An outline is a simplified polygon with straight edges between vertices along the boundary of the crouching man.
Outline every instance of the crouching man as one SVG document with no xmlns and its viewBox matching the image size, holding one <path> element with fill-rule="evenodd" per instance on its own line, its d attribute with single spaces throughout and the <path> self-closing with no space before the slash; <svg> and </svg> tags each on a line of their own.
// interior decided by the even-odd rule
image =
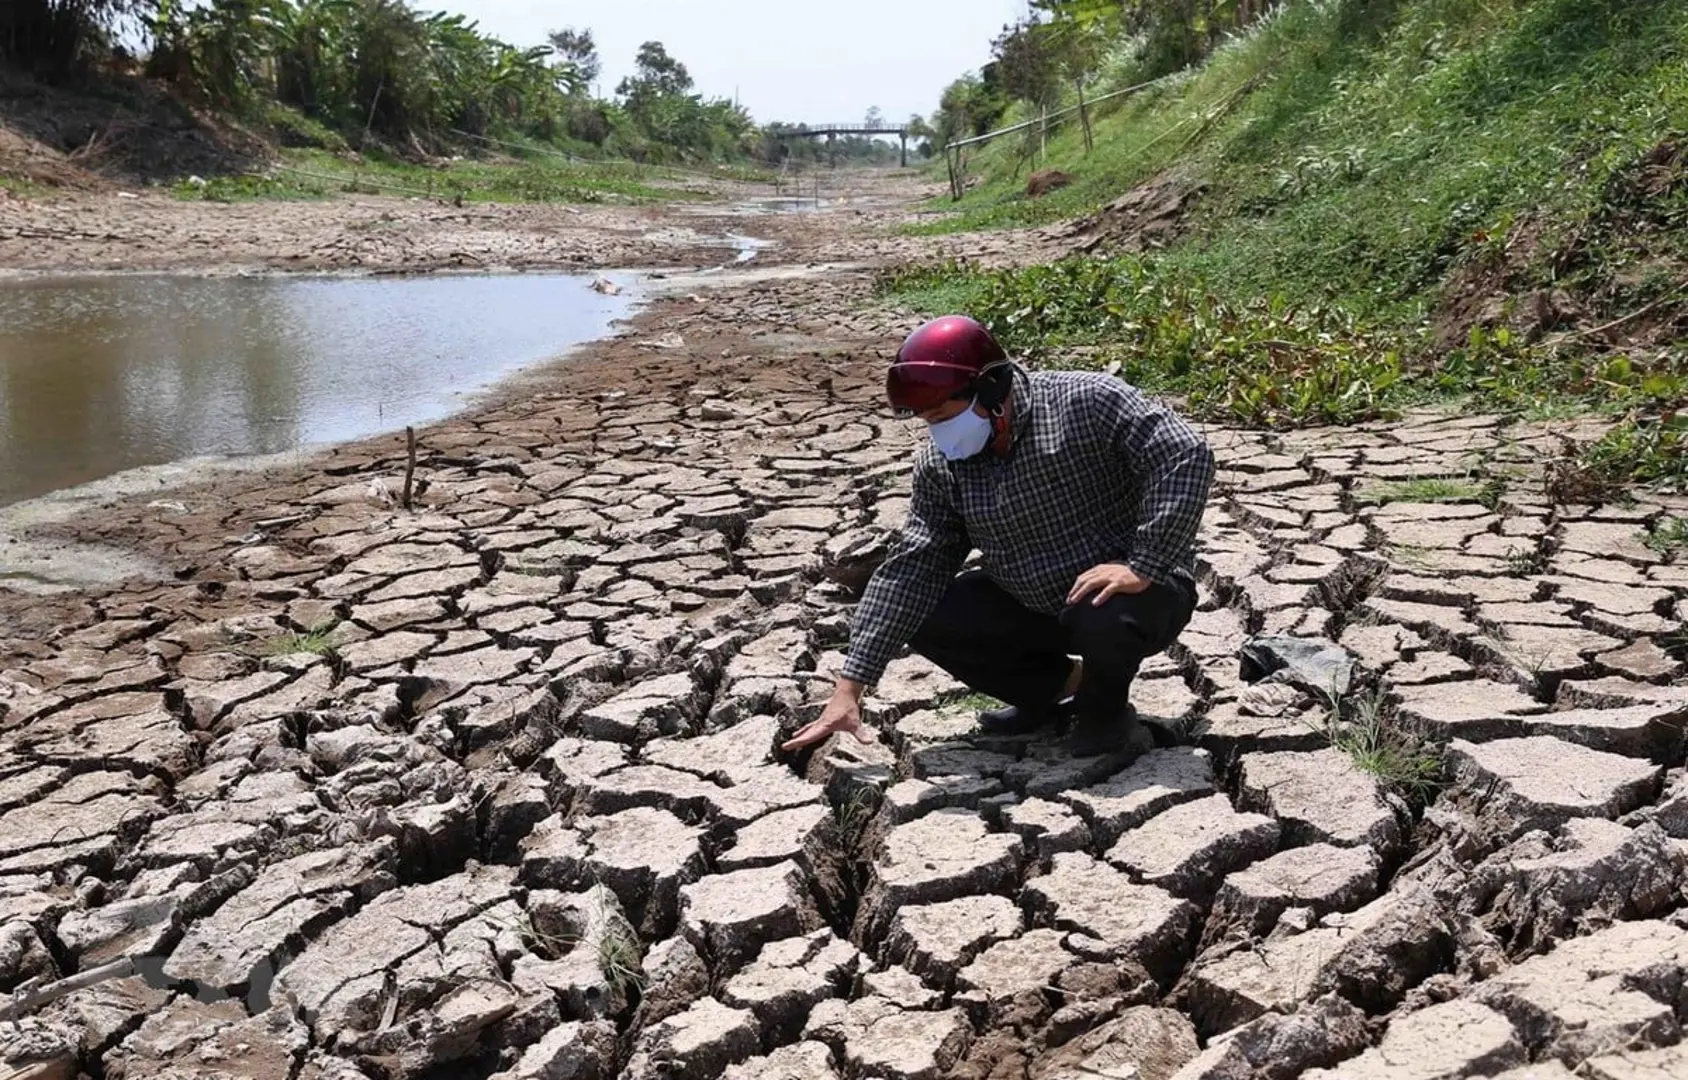
<svg viewBox="0 0 1688 1080">
<path fill-rule="evenodd" d="M 847 662 L 823 714 L 784 745 L 795 750 L 847 731 L 863 741 L 859 700 L 906 644 L 972 689 L 1007 703 L 978 717 L 984 734 L 1024 734 L 1064 722 L 1069 752 L 1080 757 L 1112 752 L 1143 743 L 1128 693 L 1144 659 L 1165 649 L 1188 623 L 1195 604 L 1193 545 L 1214 475 L 1214 457 L 1202 437 L 1178 416 L 1112 376 L 1080 372 L 1029 372 L 1011 361 L 989 332 L 971 318 L 949 315 L 921 326 L 904 341 L 887 376 L 887 396 L 896 415 L 924 420 L 931 438 L 915 458 L 910 508 L 901 538 L 873 576 L 855 613 Z M 978 568 L 960 572 L 974 548 L 982 554 Z"/>
</svg>

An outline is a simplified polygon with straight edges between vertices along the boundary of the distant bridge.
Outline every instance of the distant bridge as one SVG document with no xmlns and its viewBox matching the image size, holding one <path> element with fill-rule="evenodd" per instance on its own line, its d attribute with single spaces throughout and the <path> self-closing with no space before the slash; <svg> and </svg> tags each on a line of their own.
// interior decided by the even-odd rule
<svg viewBox="0 0 1688 1080">
<path fill-rule="evenodd" d="M 907 144 L 909 133 L 907 125 L 865 125 L 859 122 L 846 122 L 785 128 L 773 133 L 775 138 L 784 139 L 826 136 L 829 146 L 829 153 L 835 164 L 836 158 L 835 138 L 841 135 L 860 135 L 864 136 L 893 135 L 899 137 L 901 163 L 902 167 L 907 167 Z"/>
</svg>

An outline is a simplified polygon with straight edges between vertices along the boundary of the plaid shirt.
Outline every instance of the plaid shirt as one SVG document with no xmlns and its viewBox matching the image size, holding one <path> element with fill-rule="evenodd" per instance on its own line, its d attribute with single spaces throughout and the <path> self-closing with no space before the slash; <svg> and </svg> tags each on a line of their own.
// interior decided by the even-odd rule
<svg viewBox="0 0 1688 1080">
<path fill-rule="evenodd" d="M 932 612 L 973 549 L 980 551 L 982 567 L 997 584 L 1032 611 L 1058 615 L 1078 574 L 1102 563 L 1124 562 L 1142 577 L 1168 584 L 1177 576 L 1193 581 L 1195 539 L 1214 474 L 1214 456 L 1201 436 L 1175 414 L 1118 379 L 1098 373 L 1024 371 L 1016 368 L 1012 399 L 1010 452 L 1000 457 L 990 448 L 965 461 L 947 462 L 928 441 L 915 461 L 910 509 L 899 540 L 871 580 L 855 613 L 844 677 L 872 685 Z"/>
</svg>

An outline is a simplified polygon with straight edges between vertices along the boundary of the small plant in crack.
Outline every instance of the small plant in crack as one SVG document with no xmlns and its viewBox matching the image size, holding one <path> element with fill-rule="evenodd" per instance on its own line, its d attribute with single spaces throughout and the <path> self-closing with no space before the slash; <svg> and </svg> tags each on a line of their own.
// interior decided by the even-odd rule
<svg viewBox="0 0 1688 1080">
<path fill-rule="evenodd" d="M 969 692 L 941 702 L 939 706 L 940 711 L 947 715 L 959 715 L 1001 708 L 1004 703 L 995 698 L 985 694 L 974 692 Z"/>
<path fill-rule="evenodd" d="M 1517 577 L 1531 577 L 1540 571 L 1541 557 L 1538 551 L 1514 546 L 1508 548 L 1504 556 L 1509 575 Z"/>
<path fill-rule="evenodd" d="M 1362 500 L 1383 505 L 1394 502 L 1483 502 L 1486 486 L 1469 480 L 1446 478 L 1421 478 L 1407 480 L 1379 482 L 1357 492 Z"/>
<path fill-rule="evenodd" d="M 1388 708 L 1383 690 L 1379 688 L 1356 694 L 1327 693 L 1328 710 L 1324 720 L 1324 733 L 1333 747 L 1345 753 L 1359 770 L 1375 776 L 1415 803 L 1426 803 L 1439 787 L 1442 771 L 1442 760 L 1436 748 L 1397 723 Z"/>
<path fill-rule="evenodd" d="M 638 938 L 635 930 L 622 914 L 605 906 L 600 912 L 597 958 L 599 969 L 615 998 L 626 1000 L 630 995 L 629 990 L 643 990 L 643 967 Z"/>
<path fill-rule="evenodd" d="M 1688 556 L 1688 518 L 1676 517 L 1667 517 L 1658 522 L 1643 538 L 1643 543 L 1651 549 L 1661 554 L 1674 558 Z"/>
<path fill-rule="evenodd" d="M 274 658 L 288 655 L 303 654 L 325 656 L 334 652 L 333 632 L 338 624 L 331 622 L 321 624 L 304 632 L 288 634 L 266 640 L 259 645 L 256 652 L 264 658 Z"/>
<path fill-rule="evenodd" d="M 870 823 L 877 811 L 879 799 L 876 790 L 864 785 L 857 787 L 846 797 L 833 805 L 834 820 L 845 851 L 854 859 L 858 856 Z"/>
</svg>

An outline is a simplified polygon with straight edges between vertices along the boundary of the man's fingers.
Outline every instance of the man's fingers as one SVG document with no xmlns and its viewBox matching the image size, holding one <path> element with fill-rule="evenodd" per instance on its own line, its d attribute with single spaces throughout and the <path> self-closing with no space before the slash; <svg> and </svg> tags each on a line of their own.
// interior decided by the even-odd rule
<svg viewBox="0 0 1688 1080">
<path fill-rule="evenodd" d="M 1093 606 L 1101 606 L 1109 599 L 1121 591 L 1121 587 L 1119 581 L 1109 581 L 1099 590 L 1092 600 Z"/>
<path fill-rule="evenodd" d="M 810 723 L 798 730 L 793 737 L 782 745 L 782 749 L 789 750 L 799 749 L 811 742 L 817 741 L 827 733 L 827 725 L 825 721 L 818 720 Z"/>
<path fill-rule="evenodd" d="M 1068 598 L 1068 603 L 1075 603 L 1096 587 L 1096 583 L 1092 576 L 1093 571 L 1087 571 L 1076 580 Z"/>
</svg>

